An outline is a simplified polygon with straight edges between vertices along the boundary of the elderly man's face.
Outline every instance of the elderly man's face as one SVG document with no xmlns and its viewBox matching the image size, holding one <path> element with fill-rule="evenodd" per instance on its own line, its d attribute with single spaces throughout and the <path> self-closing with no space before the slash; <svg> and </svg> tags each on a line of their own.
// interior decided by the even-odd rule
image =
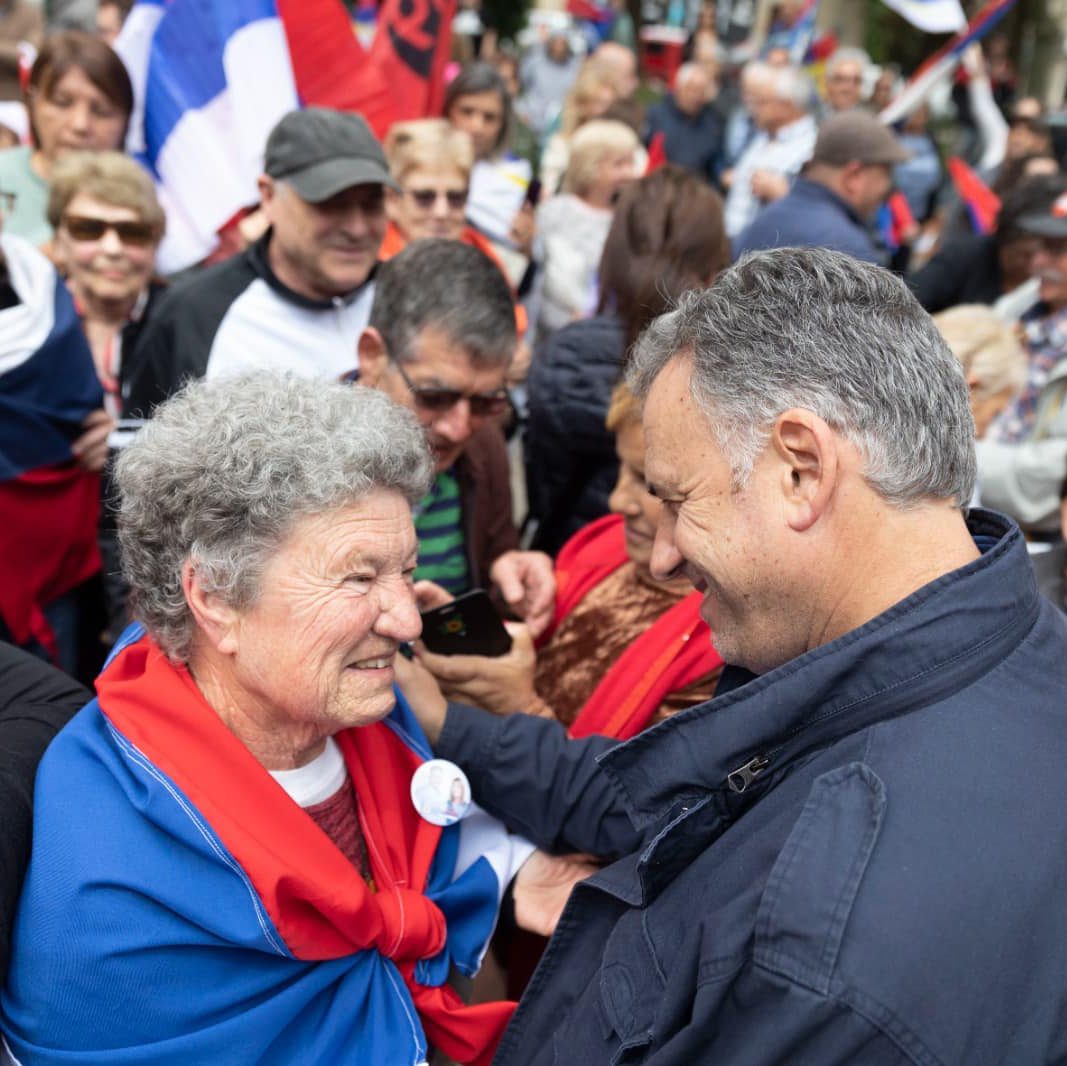
<svg viewBox="0 0 1067 1066">
<path fill-rule="evenodd" d="M 674 96 L 679 110 L 688 115 L 695 115 L 701 111 L 707 101 L 709 86 L 707 76 L 700 69 L 691 69 L 684 77 L 679 78 L 674 90 Z"/>
<path fill-rule="evenodd" d="M 231 686 L 237 705 L 255 705 L 257 712 L 275 721 L 279 732 L 303 737 L 308 746 L 339 730 L 376 721 L 388 714 L 393 705 L 394 660 L 400 644 L 415 639 L 422 629 L 412 587 L 418 545 L 407 500 L 393 490 L 377 489 L 355 505 L 300 519 L 264 569 L 259 599 L 236 617 Z"/>
<path fill-rule="evenodd" d="M 273 227 L 270 252 L 272 264 L 284 283 L 310 299 L 327 300 L 351 293 L 366 281 L 375 264 L 386 226 L 383 185 L 365 184 L 353 186 L 320 203 L 312 204 L 301 199 L 293 189 L 264 176 L 260 183 L 263 211 Z"/>
<path fill-rule="evenodd" d="M 803 640 L 790 632 L 791 614 L 783 609 L 787 558 L 776 536 L 782 508 L 775 508 L 774 475 L 762 470 L 759 462 L 744 490 L 733 490 L 730 467 L 689 391 L 691 359 L 677 355 L 657 377 L 646 400 L 642 419 L 646 440 L 645 475 L 650 490 L 663 502 L 651 558 L 651 573 L 660 581 L 683 571 L 703 597 L 701 614 L 712 630 L 716 646 L 727 661 L 763 673 L 805 650 Z"/>
<path fill-rule="evenodd" d="M 858 62 L 848 61 L 839 64 L 826 75 L 826 97 L 830 108 L 835 111 L 849 110 L 858 106 L 862 97 L 862 68 Z"/>
</svg>

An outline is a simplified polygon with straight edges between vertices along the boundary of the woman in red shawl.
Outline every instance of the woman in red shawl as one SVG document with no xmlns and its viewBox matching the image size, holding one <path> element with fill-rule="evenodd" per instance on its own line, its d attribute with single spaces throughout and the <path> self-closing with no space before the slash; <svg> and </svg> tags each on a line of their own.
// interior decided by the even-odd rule
<svg viewBox="0 0 1067 1066">
<path fill-rule="evenodd" d="M 653 538 L 662 504 L 645 490 L 643 469 L 644 443 L 636 400 L 622 384 L 616 388 L 606 422 L 615 435 L 621 473 L 610 499 L 611 514 L 583 528 L 563 546 L 556 561 L 557 599 L 555 617 L 535 653 L 525 626 L 511 625 L 513 651 L 500 658 L 433 655 L 420 646 L 419 655 L 449 698 L 503 714 L 521 712 L 557 717 L 575 737 L 595 733 L 627 739 L 671 713 L 711 698 L 723 663 L 713 645 L 709 629 L 699 615 L 700 597 L 683 576 L 658 582 L 649 570 Z M 422 605 L 441 600 L 429 590 Z"/>
</svg>

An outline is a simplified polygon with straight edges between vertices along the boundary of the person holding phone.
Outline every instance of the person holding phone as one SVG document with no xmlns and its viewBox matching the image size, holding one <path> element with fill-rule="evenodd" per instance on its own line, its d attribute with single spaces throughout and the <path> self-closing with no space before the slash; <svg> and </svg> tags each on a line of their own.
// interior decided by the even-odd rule
<svg viewBox="0 0 1067 1066">
<path fill-rule="evenodd" d="M 521 551 L 512 517 L 509 469 L 501 422 L 511 408 L 505 381 L 517 341 L 514 307 L 506 279 L 487 257 L 462 242 L 428 238 L 413 244 L 379 268 L 369 324 L 359 339 L 359 382 L 384 391 L 395 401 L 413 411 L 424 429 L 434 459 L 435 475 L 431 489 L 416 507 L 415 522 L 420 541 L 418 578 L 435 581 L 455 596 L 474 587 L 495 587 L 505 604 L 539 634 L 551 620 L 555 589 L 552 561 L 542 552 Z"/>
<path fill-rule="evenodd" d="M 535 652 L 526 627 L 512 625 L 512 651 L 499 657 L 482 654 L 435 655 L 424 643 L 418 646 L 419 661 L 434 674 L 448 698 L 505 715 L 520 712 L 558 719 L 574 737 L 594 733 L 625 739 L 673 713 L 711 698 L 724 664 L 699 613 L 700 598 L 684 574 L 658 581 L 650 571 L 651 548 L 662 505 L 644 486 L 644 436 L 641 429 L 639 404 L 624 384 L 616 387 L 607 419 L 608 430 L 614 433 L 621 471 L 610 499 L 611 514 L 585 527 L 563 546 L 556 563 L 557 597 L 552 624 L 542 635 Z M 427 584 L 417 587 L 423 607 L 448 602 L 444 590 Z"/>
</svg>

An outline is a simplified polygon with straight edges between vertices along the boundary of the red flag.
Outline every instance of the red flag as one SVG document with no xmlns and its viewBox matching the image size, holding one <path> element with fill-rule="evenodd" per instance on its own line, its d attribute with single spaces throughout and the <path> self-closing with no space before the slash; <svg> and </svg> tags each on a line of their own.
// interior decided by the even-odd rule
<svg viewBox="0 0 1067 1066">
<path fill-rule="evenodd" d="M 960 157 L 950 157 L 947 164 L 949 172 L 958 193 L 968 208 L 975 231 L 984 235 L 994 231 L 1001 204 L 1000 199 Z"/>
<path fill-rule="evenodd" d="M 277 0 L 277 6 L 284 25 L 296 82 L 300 87 L 303 105 L 360 112 L 380 138 L 396 118 L 396 102 L 391 94 L 385 72 L 372 62 L 354 34 L 351 21 L 340 0 Z"/>
<path fill-rule="evenodd" d="M 371 62 L 384 76 L 396 113 L 395 118 L 401 120 L 441 114 L 444 96 L 444 69 L 449 59 L 451 40 L 451 25 L 455 10 L 455 0 L 383 0 L 370 53 Z"/>
<path fill-rule="evenodd" d="M 648 147 L 648 155 L 645 175 L 650 174 L 667 163 L 667 159 L 665 151 L 665 133 L 661 130 L 653 136 Z"/>
</svg>

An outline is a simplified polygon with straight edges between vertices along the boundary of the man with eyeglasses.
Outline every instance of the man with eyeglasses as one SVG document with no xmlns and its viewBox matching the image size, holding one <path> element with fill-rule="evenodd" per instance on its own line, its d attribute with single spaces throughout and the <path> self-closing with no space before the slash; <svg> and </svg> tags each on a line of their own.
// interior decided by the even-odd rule
<svg viewBox="0 0 1067 1066">
<path fill-rule="evenodd" d="M 264 174 L 259 178 L 260 206 L 271 226 L 263 237 L 241 254 L 176 287 L 161 304 L 133 352 L 124 411 L 144 417 L 189 378 L 221 376 L 252 369 L 275 369 L 303 376 L 338 378 L 350 369 L 358 337 L 367 323 L 373 294 L 373 276 L 385 230 L 384 188 L 394 186 L 380 145 L 361 116 L 319 108 L 308 108 L 285 115 L 273 129 L 266 144 Z"/>
<path fill-rule="evenodd" d="M 837 114 L 860 106 L 863 95 L 864 82 L 870 63 L 869 56 L 860 48 L 839 48 L 828 61 L 825 74 L 825 98 L 828 115 Z"/>
<path fill-rule="evenodd" d="M 417 578 L 433 580 L 455 596 L 473 587 L 497 586 L 506 601 L 537 635 L 550 620 L 555 588 L 551 560 L 541 552 L 520 551 L 512 518 L 508 461 L 500 421 L 511 405 L 503 383 L 517 343 L 514 308 L 508 285 L 497 267 L 482 253 L 458 240 L 430 239 L 415 242 L 380 268 L 369 323 L 359 340 L 359 380 L 412 410 L 423 426 L 435 461 L 436 475 L 431 491 L 416 510 L 415 523 L 420 545 Z"/>
</svg>

